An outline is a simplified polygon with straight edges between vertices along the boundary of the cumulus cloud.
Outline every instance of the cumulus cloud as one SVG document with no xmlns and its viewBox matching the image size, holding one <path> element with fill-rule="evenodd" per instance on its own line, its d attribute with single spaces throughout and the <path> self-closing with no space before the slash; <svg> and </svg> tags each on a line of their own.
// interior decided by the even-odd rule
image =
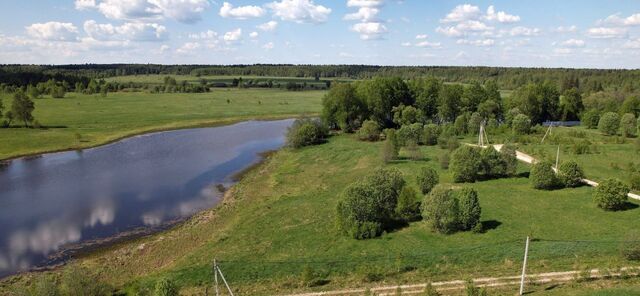
<svg viewBox="0 0 640 296">
<path fill-rule="evenodd" d="M 441 45 L 441 43 L 437 42 L 422 41 L 415 44 L 416 47 L 420 47 L 425 48 L 425 47 L 434 48 L 439 48 Z"/>
<path fill-rule="evenodd" d="M 257 38 L 259 35 L 259 33 L 254 31 L 255 32 L 252 32 L 248 35 L 252 38 Z"/>
<path fill-rule="evenodd" d="M 258 6 L 245 6 L 235 7 L 231 4 L 227 2 L 224 2 L 222 7 L 220 8 L 219 15 L 225 18 L 245 19 L 252 18 L 262 17 L 265 13 L 264 9 Z"/>
<path fill-rule="evenodd" d="M 380 6 L 384 4 L 384 0 L 348 0 L 347 2 L 347 6 L 350 7 L 376 7 Z"/>
<path fill-rule="evenodd" d="M 570 39 L 563 42 L 562 43 L 563 46 L 568 47 L 584 47 L 585 45 L 585 44 L 584 40 L 576 39 Z"/>
<path fill-rule="evenodd" d="M 633 40 L 631 40 L 627 41 L 623 46 L 624 48 L 631 49 L 640 49 L 640 38 Z"/>
<path fill-rule="evenodd" d="M 360 7 L 357 12 L 348 14 L 344 16 L 345 21 L 346 20 L 358 20 L 367 21 L 374 20 L 377 16 L 379 12 L 379 9 L 374 7 Z"/>
<path fill-rule="evenodd" d="M 442 19 L 440 21 L 444 23 L 460 22 L 474 19 L 478 19 L 481 14 L 479 7 L 468 4 L 463 4 L 465 5 L 460 5 L 456 6 L 453 10 Z"/>
<path fill-rule="evenodd" d="M 36 23 L 26 27 L 27 34 L 33 38 L 42 40 L 55 41 L 78 41 L 78 28 L 71 23 L 51 22 L 45 23 Z"/>
<path fill-rule="evenodd" d="M 119 26 L 115 26 L 111 24 L 99 24 L 93 20 L 89 20 L 84 23 L 84 30 L 88 36 L 96 40 L 105 41 L 113 40 L 130 41 L 160 41 L 166 39 L 167 35 L 166 27 L 153 23 L 126 23 Z"/>
<path fill-rule="evenodd" d="M 541 32 L 542 31 L 538 28 L 532 28 L 520 26 L 512 28 L 508 33 L 512 36 L 538 36 Z"/>
<path fill-rule="evenodd" d="M 595 27 L 587 29 L 586 35 L 591 38 L 599 38 L 604 39 L 617 38 L 621 38 L 626 37 L 628 32 L 627 29 L 618 27 Z"/>
<path fill-rule="evenodd" d="M 278 22 L 274 21 L 269 21 L 269 22 L 258 25 L 257 28 L 261 30 L 266 32 L 273 31 L 277 28 Z"/>
<path fill-rule="evenodd" d="M 570 26 L 560 26 L 554 29 L 555 32 L 560 33 L 573 33 L 577 31 L 577 27 L 574 25 Z"/>
<path fill-rule="evenodd" d="M 274 16 L 278 17 L 282 20 L 286 21 L 290 21 L 298 23 L 323 23 L 327 21 L 328 16 L 332 10 L 321 5 L 317 5 L 311 0 L 283 0 L 267 4 L 267 7 L 273 11 Z"/>
<path fill-rule="evenodd" d="M 273 42 L 269 42 L 265 44 L 261 47 L 266 50 L 270 50 L 274 48 L 274 44 Z"/>
<path fill-rule="evenodd" d="M 240 27 L 236 29 L 225 33 L 223 37 L 224 41 L 229 42 L 234 42 L 240 40 L 242 35 L 242 31 Z"/>
<path fill-rule="evenodd" d="M 621 14 L 617 14 L 611 15 L 604 19 L 605 20 L 600 21 L 600 23 L 626 26 L 635 26 L 640 25 L 640 13 L 636 13 L 638 14 L 634 14 L 627 17 L 622 17 Z"/>
<path fill-rule="evenodd" d="M 401 46 L 405 47 L 409 47 L 412 46 L 411 42 L 404 42 L 400 44 L 402 45 Z"/>
<path fill-rule="evenodd" d="M 185 23 L 193 23 L 201 20 L 201 13 L 210 6 L 208 0 L 104 0 L 100 1 L 92 0 L 76 0 L 75 4 L 76 8 L 81 10 L 93 8 L 96 9 L 106 17 L 111 19 L 120 20 L 145 20 L 167 18 L 173 19 Z"/>
<path fill-rule="evenodd" d="M 415 39 L 420 39 L 418 40 L 422 39 L 425 39 L 429 36 L 425 34 L 418 34 L 420 35 L 416 35 Z"/>
<path fill-rule="evenodd" d="M 467 20 L 469 21 L 460 22 L 454 26 L 444 27 L 440 27 L 436 28 L 436 32 L 444 35 L 450 37 L 458 37 L 466 35 L 470 33 L 480 34 L 488 32 L 494 30 L 494 27 L 489 26 L 482 22 L 473 20 Z"/>
<path fill-rule="evenodd" d="M 516 15 L 510 15 L 503 11 L 500 11 L 496 13 L 494 6 L 489 6 L 487 10 L 485 18 L 490 21 L 497 21 L 501 23 L 512 23 L 520 21 L 520 17 Z"/>
<path fill-rule="evenodd" d="M 377 22 L 366 22 L 354 24 L 351 28 L 351 30 L 359 34 L 360 34 L 360 39 L 365 40 L 371 40 L 380 39 L 384 33 L 388 32 L 388 30 L 384 24 Z"/>
<path fill-rule="evenodd" d="M 206 31 L 197 33 L 193 33 L 188 35 L 188 38 L 198 40 L 204 40 L 217 39 L 218 35 L 218 33 L 214 31 L 210 30 L 208 30 Z"/>
<path fill-rule="evenodd" d="M 468 40 L 466 40 L 468 39 L 460 39 L 456 41 L 457 44 L 470 45 L 478 46 L 483 47 L 492 46 L 495 44 L 495 40 L 491 39 Z"/>
</svg>

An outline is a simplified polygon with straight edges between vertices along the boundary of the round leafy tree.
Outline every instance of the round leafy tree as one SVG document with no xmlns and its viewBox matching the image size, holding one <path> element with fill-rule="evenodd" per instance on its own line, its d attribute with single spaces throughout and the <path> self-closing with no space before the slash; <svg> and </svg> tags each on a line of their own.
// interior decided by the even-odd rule
<svg viewBox="0 0 640 296">
<path fill-rule="evenodd" d="M 534 164 L 531 170 L 530 175 L 530 179 L 535 189 L 549 190 L 554 189 L 558 186 L 559 181 L 554 171 L 553 171 L 551 163 L 546 161 L 542 161 Z"/>
<path fill-rule="evenodd" d="M 616 135 L 618 130 L 619 130 L 620 121 L 620 117 L 617 113 L 611 112 L 606 112 L 600 119 L 598 125 L 599 130 L 606 135 Z"/>
<path fill-rule="evenodd" d="M 307 119 L 297 119 L 289 129 L 288 129 L 286 137 L 288 146 L 295 148 L 300 148 L 304 146 L 312 145 L 320 143 L 327 137 L 328 131 L 321 121 L 317 120 Z"/>
<path fill-rule="evenodd" d="M 558 170 L 558 176 L 562 184 L 566 187 L 578 187 L 582 182 L 585 176 L 583 171 L 578 164 L 574 161 L 569 161 L 567 162 L 563 162 L 560 166 Z"/>
<path fill-rule="evenodd" d="M 477 135 L 479 131 L 480 125 L 482 124 L 483 118 L 478 112 L 473 112 L 475 113 L 472 113 L 469 119 L 468 125 L 468 129 L 470 133 Z"/>
<path fill-rule="evenodd" d="M 635 115 L 630 113 L 627 113 L 622 116 L 620 123 L 620 128 L 623 136 L 627 137 L 631 137 L 635 135 L 637 127 L 636 126 L 636 119 Z"/>
<path fill-rule="evenodd" d="M 463 135 L 467 133 L 468 131 L 468 121 L 467 116 L 463 114 L 464 115 L 460 115 L 455 119 L 454 124 L 454 131 L 456 135 Z"/>
<path fill-rule="evenodd" d="M 378 123 L 372 120 L 365 120 L 362 125 L 360 129 L 358 130 L 357 135 L 360 140 L 367 141 L 375 141 L 379 140 L 381 131 L 379 126 Z"/>
<path fill-rule="evenodd" d="M 438 138 L 440 134 L 440 128 L 435 124 L 428 124 L 424 126 L 423 131 L 423 135 L 422 140 L 425 145 L 430 145 L 428 146 L 436 145 L 437 143 Z"/>
<path fill-rule="evenodd" d="M 420 170 L 417 176 L 417 181 L 420 188 L 422 194 L 428 194 L 439 182 L 439 176 L 436 170 L 430 167 L 424 167 L 420 169 Z"/>
<path fill-rule="evenodd" d="M 483 149 L 480 153 L 481 162 L 480 171 L 485 177 L 489 178 L 498 177 L 506 175 L 507 168 L 507 164 L 503 155 L 491 146 L 490 147 Z"/>
<path fill-rule="evenodd" d="M 478 226 L 480 222 L 481 210 L 477 192 L 471 188 L 464 188 L 456 192 L 457 198 L 458 196 L 460 214 L 459 215 L 460 230 L 471 230 Z"/>
<path fill-rule="evenodd" d="M 530 130 L 531 126 L 531 121 L 529 117 L 523 114 L 518 114 L 513 118 L 512 123 L 512 128 L 514 133 L 520 135 L 528 134 Z"/>
<path fill-rule="evenodd" d="M 581 120 L 582 125 L 583 125 L 589 129 L 595 129 L 598 127 L 598 123 L 600 118 L 599 112 L 595 109 L 591 109 L 591 110 L 585 112 L 582 116 Z"/>
<path fill-rule="evenodd" d="M 398 201 L 396 209 L 396 213 L 400 219 L 407 222 L 416 221 L 420 219 L 420 207 L 421 203 L 419 199 L 417 198 L 416 193 L 412 187 L 404 186 L 398 198 Z"/>
<path fill-rule="evenodd" d="M 460 211 L 458 202 L 452 190 L 448 188 L 436 187 L 429 194 L 425 196 L 423 203 L 422 215 L 424 220 L 428 223 L 433 230 L 442 233 L 453 233 L 459 229 L 459 217 Z"/>
<path fill-rule="evenodd" d="M 467 182 L 475 182 L 481 163 L 480 152 L 480 148 L 463 145 L 456 149 L 451 156 L 450 168 L 453 174 L 454 182 L 460 183 Z"/>
<path fill-rule="evenodd" d="M 514 176 L 517 171 L 518 162 L 517 158 L 516 147 L 510 144 L 504 144 L 500 150 L 501 155 L 505 164 L 505 172 L 507 176 Z"/>
<path fill-rule="evenodd" d="M 624 184 L 620 181 L 615 179 L 607 179 L 601 183 L 597 186 L 594 195 L 594 200 L 597 206 L 605 210 L 614 211 L 623 209 L 627 201 L 627 195 L 630 191 L 629 187 Z"/>
</svg>

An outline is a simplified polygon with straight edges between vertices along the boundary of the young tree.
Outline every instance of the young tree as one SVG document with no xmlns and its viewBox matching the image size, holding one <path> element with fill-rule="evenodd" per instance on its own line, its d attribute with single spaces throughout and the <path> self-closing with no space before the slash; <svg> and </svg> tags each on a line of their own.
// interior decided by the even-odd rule
<svg viewBox="0 0 640 296">
<path fill-rule="evenodd" d="M 466 115 L 464 114 L 463 114 L 458 116 L 455 120 L 454 125 L 455 134 L 458 135 L 464 135 L 468 133 L 468 120 Z"/>
<path fill-rule="evenodd" d="M 25 127 L 28 127 L 30 123 L 34 120 L 32 113 L 35 108 L 33 101 L 25 94 L 21 91 L 19 91 L 14 94 L 11 108 L 11 112 L 12 116 L 19 120 L 23 122 Z"/>
<path fill-rule="evenodd" d="M 476 135 L 479 133 L 480 125 L 481 125 L 483 120 L 484 120 L 480 114 L 481 113 L 475 112 L 470 116 L 468 124 L 468 129 L 470 133 Z"/>
<path fill-rule="evenodd" d="M 505 116 L 505 123 L 507 126 L 512 127 L 513 120 L 514 120 L 517 115 L 522 114 L 522 113 L 519 108 L 515 107 L 511 109 L 510 109 Z"/>
<path fill-rule="evenodd" d="M 424 156 L 417 143 L 413 140 L 409 140 L 407 141 L 406 142 L 405 149 L 408 157 L 412 160 L 417 161 L 417 160 L 421 160 Z"/>
<path fill-rule="evenodd" d="M 460 183 L 467 182 L 475 182 L 481 165 L 481 161 L 479 148 L 463 145 L 456 149 L 453 153 L 451 159 L 451 164 L 450 168 L 453 174 L 454 182 Z"/>
<path fill-rule="evenodd" d="M 421 194 L 428 194 L 439 182 L 439 176 L 436 170 L 430 167 L 422 167 L 419 172 L 417 176 L 417 182 L 420 188 Z"/>
<path fill-rule="evenodd" d="M 530 130 L 531 126 L 531 121 L 528 116 L 527 116 L 523 114 L 519 114 L 514 117 L 514 118 L 512 122 L 512 129 L 515 134 L 521 135 L 528 134 Z"/>
<path fill-rule="evenodd" d="M 518 163 L 516 149 L 513 145 L 509 144 L 504 144 L 501 149 L 500 153 L 506 166 L 506 170 L 505 172 L 507 176 L 513 176 L 516 174 L 517 170 Z"/>
<path fill-rule="evenodd" d="M 434 124 L 428 124 L 423 127 L 423 129 L 422 142 L 426 145 L 430 146 L 438 144 L 437 143 L 437 141 L 440 134 L 440 129 L 438 125 Z"/>
<path fill-rule="evenodd" d="M 572 88 L 565 91 L 562 96 L 560 101 L 561 119 L 563 121 L 573 121 L 578 119 L 579 114 L 584 110 L 584 106 L 582 100 L 580 92 L 576 88 Z"/>
<path fill-rule="evenodd" d="M 399 195 L 396 209 L 396 213 L 401 220 L 408 222 L 416 221 L 420 219 L 420 209 L 421 201 L 417 198 L 415 190 L 409 186 L 404 186 L 402 190 Z"/>
<path fill-rule="evenodd" d="M 404 80 L 398 77 L 392 78 L 378 77 L 371 80 L 359 82 L 357 85 L 357 93 L 365 100 L 372 119 L 376 121 L 383 127 L 389 127 L 393 126 L 393 115 L 392 111 L 393 107 L 403 104 L 408 106 L 413 104 L 413 98 Z"/>
<path fill-rule="evenodd" d="M 620 117 L 617 113 L 613 112 L 608 112 L 604 114 L 603 114 L 599 121 L 598 126 L 599 130 L 606 135 L 616 135 L 619 129 L 620 123 Z"/>
<path fill-rule="evenodd" d="M 427 195 L 425 197 L 422 208 L 422 217 L 430 226 L 434 230 L 438 232 L 447 234 L 452 233 L 458 230 L 460 223 L 459 218 L 460 212 L 459 203 L 452 190 L 448 188 L 436 187 Z"/>
<path fill-rule="evenodd" d="M 438 78 L 430 77 L 432 78 L 420 79 L 413 79 L 408 82 L 408 86 L 416 100 L 415 105 L 422 113 L 425 118 L 434 118 L 438 111 L 437 109 L 439 94 L 442 87 L 442 83 Z"/>
<path fill-rule="evenodd" d="M 410 142 L 419 143 L 422 137 L 423 129 L 423 125 L 420 123 L 412 123 L 414 124 L 404 125 L 399 128 L 396 133 L 398 142 L 400 146 L 406 146 Z"/>
<path fill-rule="evenodd" d="M 463 188 L 456 192 L 459 203 L 460 215 L 459 217 L 460 229 L 464 231 L 471 230 L 478 226 L 480 222 L 481 209 L 478 197 L 477 191 L 471 188 Z"/>
<path fill-rule="evenodd" d="M 597 206 L 605 210 L 614 211 L 623 209 L 624 206 L 627 201 L 627 195 L 630 190 L 627 186 L 620 181 L 615 179 L 607 179 L 601 183 L 597 186 L 594 195 L 594 200 Z"/>
<path fill-rule="evenodd" d="M 421 121 L 424 117 L 424 116 L 421 110 L 411 106 L 398 105 L 392 109 L 393 113 L 393 122 L 398 125 L 402 126 L 403 125 L 408 125 L 416 123 Z"/>
<path fill-rule="evenodd" d="M 534 164 L 531 170 L 529 177 L 535 189 L 550 190 L 557 188 L 559 184 L 558 178 L 552 168 L 552 164 L 546 161 L 542 161 Z"/>
<path fill-rule="evenodd" d="M 379 126 L 376 121 L 370 120 L 365 120 L 360 129 L 358 130 L 357 135 L 360 140 L 365 141 L 375 141 L 379 140 L 381 131 L 380 130 Z"/>
<path fill-rule="evenodd" d="M 332 128 L 339 128 L 346 132 L 350 132 L 358 128 L 358 127 L 367 114 L 366 105 L 364 101 L 359 97 L 357 96 L 355 87 L 349 83 L 337 83 L 332 85 L 328 93 L 322 98 L 322 119 Z"/>
<path fill-rule="evenodd" d="M 600 116 L 598 110 L 594 109 L 590 109 L 582 114 L 581 122 L 583 126 L 587 127 L 589 129 L 595 129 L 598 127 L 598 123 L 600 119 Z"/>
<path fill-rule="evenodd" d="M 634 114 L 630 113 L 625 113 L 622 117 L 620 121 L 620 128 L 623 136 L 626 137 L 631 137 L 635 135 L 637 127 L 636 126 L 636 118 Z"/>
<path fill-rule="evenodd" d="M 328 136 L 328 132 L 326 128 L 319 120 L 315 120 L 303 118 L 304 119 L 296 119 L 292 126 L 288 128 L 286 136 L 287 146 L 294 148 L 299 148 L 320 143 Z"/>
<path fill-rule="evenodd" d="M 582 179 L 585 178 L 583 170 L 580 167 L 575 161 L 568 161 L 562 163 L 558 169 L 558 176 L 561 183 L 566 187 L 577 187 L 582 183 Z"/>
<path fill-rule="evenodd" d="M 448 122 L 453 122 L 459 114 L 461 105 L 461 99 L 463 91 L 463 86 L 456 84 L 446 84 L 442 86 L 439 96 L 438 111 L 438 116 L 441 121 Z"/>
<path fill-rule="evenodd" d="M 480 150 L 480 174 L 482 174 L 487 178 L 491 178 L 503 176 L 507 175 L 507 164 L 503 155 L 490 146 L 490 147 Z"/>
</svg>

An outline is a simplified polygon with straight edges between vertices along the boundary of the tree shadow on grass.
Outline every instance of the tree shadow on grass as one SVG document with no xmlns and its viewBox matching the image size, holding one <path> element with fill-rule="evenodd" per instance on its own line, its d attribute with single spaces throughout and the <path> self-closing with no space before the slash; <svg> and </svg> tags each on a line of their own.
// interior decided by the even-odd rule
<svg viewBox="0 0 640 296">
<path fill-rule="evenodd" d="M 482 231 L 480 232 L 485 233 L 489 231 L 489 230 L 493 230 L 499 227 L 502 223 L 502 222 L 495 220 L 487 220 L 485 221 L 481 221 L 482 227 Z"/>
<path fill-rule="evenodd" d="M 625 202 L 620 208 L 615 211 L 624 211 L 633 210 L 639 207 L 640 207 L 639 205 L 631 202 Z"/>
</svg>

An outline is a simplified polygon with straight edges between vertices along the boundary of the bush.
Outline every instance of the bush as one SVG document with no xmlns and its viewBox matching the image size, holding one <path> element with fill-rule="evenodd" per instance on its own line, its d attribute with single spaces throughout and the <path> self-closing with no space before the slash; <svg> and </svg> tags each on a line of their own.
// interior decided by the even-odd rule
<svg viewBox="0 0 640 296">
<path fill-rule="evenodd" d="M 530 131 L 531 125 L 531 121 L 529 117 L 523 114 L 519 114 L 514 117 L 514 118 L 512 122 L 512 129 L 515 134 L 520 135 L 528 134 Z"/>
<path fill-rule="evenodd" d="M 439 187 L 435 187 L 424 199 L 422 213 L 423 219 L 427 221 L 432 229 L 441 233 L 453 233 L 459 229 L 459 217 L 460 211 L 458 202 L 451 189 Z"/>
<path fill-rule="evenodd" d="M 480 222 L 481 210 L 478 198 L 478 194 L 474 189 L 468 188 L 464 188 L 456 192 L 457 198 L 458 196 L 460 214 L 459 219 L 460 230 L 466 230 L 464 231 L 475 229 Z"/>
<path fill-rule="evenodd" d="M 631 137 L 635 135 L 637 127 L 636 126 L 636 119 L 634 115 L 635 114 L 627 113 L 622 116 L 620 123 L 620 126 L 621 132 L 624 137 Z"/>
<path fill-rule="evenodd" d="M 426 145 L 432 146 L 437 144 L 439 135 L 440 135 L 440 130 L 438 126 L 434 124 L 428 124 L 424 126 L 423 131 L 422 142 Z"/>
<path fill-rule="evenodd" d="M 454 131 L 455 135 L 463 135 L 467 134 L 468 130 L 468 121 L 467 116 L 463 115 L 460 115 L 455 119 L 454 124 Z"/>
<path fill-rule="evenodd" d="M 154 292 L 154 296 L 178 296 L 179 294 L 178 288 L 176 286 L 171 280 L 165 278 L 160 280 L 156 283 Z"/>
<path fill-rule="evenodd" d="M 558 177 L 561 183 L 566 187 L 577 187 L 582 184 L 582 180 L 585 176 L 583 171 L 575 161 L 569 161 L 567 162 L 563 162 L 560 166 L 558 170 Z"/>
<path fill-rule="evenodd" d="M 422 167 L 419 172 L 417 176 L 417 182 L 420 188 L 421 194 L 428 194 L 439 182 L 439 176 L 436 170 L 430 167 Z"/>
<path fill-rule="evenodd" d="M 632 173 L 630 176 L 630 187 L 632 190 L 636 190 L 640 191 L 640 173 L 635 172 L 637 173 Z"/>
<path fill-rule="evenodd" d="M 412 141 L 416 143 L 419 143 L 421 139 L 423 131 L 423 127 L 421 123 L 413 123 L 415 124 L 405 125 L 401 126 L 396 133 L 399 145 L 401 146 L 405 146 Z"/>
<path fill-rule="evenodd" d="M 512 145 L 508 144 L 504 144 L 500 150 L 501 155 L 505 164 L 505 174 L 508 176 L 512 176 L 516 175 L 517 171 L 518 161 L 517 157 L 516 148 Z"/>
<path fill-rule="evenodd" d="M 475 112 L 470 116 L 468 124 L 468 131 L 473 134 L 476 135 L 479 133 L 479 129 L 481 124 L 482 124 L 483 119 L 479 112 Z"/>
<path fill-rule="evenodd" d="M 582 116 L 581 123 L 582 125 L 589 129 L 595 129 L 598 127 L 598 123 L 600 118 L 599 112 L 595 109 L 591 109 L 583 114 Z"/>
<path fill-rule="evenodd" d="M 364 141 L 378 141 L 380 137 L 380 133 L 381 133 L 378 123 L 372 120 L 365 120 L 360 128 L 357 133 L 358 139 Z"/>
<path fill-rule="evenodd" d="M 467 182 L 474 182 L 477 178 L 477 172 L 479 171 L 481 163 L 480 154 L 479 148 L 464 145 L 455 150 L 452 155 L 451 160 L 451 168 L 453 175 L 454 182 L 458 183 Z"/>
<path fill-rule="evenodd" d="M 319 120 L 305 119 L 296 119 L 292 126 L 288 129 L 286 137 L 288 146 L 294 148 L 300 148 L 306 146 L 322 143 L 328 135 L 328 130 Z"/>
<path fill-rule="evenodd" d="M 623 209 L 627 201 L 627 195 L 630 191 L 629 187 L 628 187 L 618 180 L 614 179 L 607 179 L 601 183 L 597 186 L 594 195 L 594 200 L 597 206 L 605 210 L 615 211 Z"/>
<path fill-rule="evenodd" d="M 443 169 L 448 169 L 449 167 L 450 157 L 449 153 L 445 153 L 441 154 L 439 159 L 440 161 L 440 167 Z"/>
<path fill-rule="evenodd" d="M 61 283 L 62 293 L 65 295 L 91 295 L 95 296 L 106 295 L 112 295 L 111 288 L 107 285 L 102 283 L 87 269 L 73 265 L 66 268 L 62 276 Z"/>
<path fill-rule="evenodd" d="M 420 207 L 421 203 L 418 199 L 414 190 L 408 186 L 404 186 L 399 196 L 396 209 L 396 213 L 399 218 L 404 221 L 408 222 L 415 221 L 420 219 Z"/>
<path fill-rule="evenodd" d="M 397 148 L 394 144 L 394 140 L 387 138 L 384 142 L 382 146 L 382 158 L 385 163 L 388 163 L 394 160 L 398 159 L 399 154 Z"/>
<path fill-rule="evenodd" d="M 529 179 L 530 178 L 534 188 L 544 190 L 551 190 L 557 188 L 559 183 L 558 179 L 555 173 L 552 168 L 552 164 L 546 161 L 542 161 L 534 164 L 531 170 Z"/>
<path fill-rule="evenodd" d="M 480 173 L 484 175 L 486 179 L 487 178 L 491 178 L 503 176 L 507 175 L 507 164 L 503 155 L 491 146 L 480 151 Z"/>
<path fill-rule="evenodd" d="M 598 125 L 598 129 L 603 133 L 606 135 L 616 135 L 618 130 L 619 130 L 620 121 L 620 117 L 617 113 L 611 112 L 606 112 L 600 119 Z"/>
<path fill-rule="evenodd" d="M 383 229 L 389 225 L 386 224 L 392 222 L 395 216 L 398 199 L 401 190 L 405 183 L 401 173 L 396 169 L 377 169 L 362 180 L 354 183 L 348 186 L 343 193 L 340 201 L 338 202 L 336 220 L 338 228 L 348 235 L 358 239 L 365 239 L 375 237 L 381 234 Z"/>
<path fill-rule="evenodd" d="M 585 154 L 589 154 L 591 151 L 591 144 L 588 140 L 584 139 L 573 144 L 572 149 L 574 154 L 580 155 Z"/>
<path fill-rule="evenodd" d="M 408 140 L 406 144 L 405 148 L 407 155 L 408 158 L 415 161 L 419 160 L 423 158 L 423 154 L 418 145 L 415 141 L 411 140 Z"/>
</svg>

